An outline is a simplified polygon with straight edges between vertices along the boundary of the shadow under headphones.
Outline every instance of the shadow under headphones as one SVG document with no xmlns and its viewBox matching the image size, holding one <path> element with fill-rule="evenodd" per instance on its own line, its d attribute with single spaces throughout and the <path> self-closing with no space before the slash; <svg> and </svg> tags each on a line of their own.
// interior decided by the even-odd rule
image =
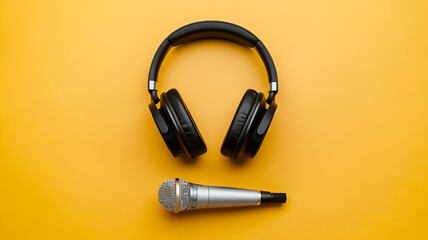
<svg viewBox="0 0 428 240">
<path fill-rule="evenodd" d="M 161 135 L 171 153 L 176 157 L 184 154 L 194 159 L 207 151 L 206 145 L 187 107 L 179 93 L 175 88 L 163 93 L 158 97 L 156 86 L 159 71 L 163 60 L 171 48 L 177 46 L 201 39 L 222 39 L 234 42 L 246 47 L 255 48 L 264 63 L 268 76 L 270 89 L 266 100 L 264 94 L 251 89 L 246 90 L 224 139 L 220 152 L 225 156 L 233 158 L 249 157 L 253 158 L 258 151 L 267 132 L 277 107 L 274 100 L 278 90 L 278 80 L 276 69 L 272 58 L 264 44 L 254 34 L 240 26 L 230 23 L 218 21 L 202 21 L 189 24 L 178 29 L 169 35 L 160 45 L 155 54 L 150 67 L 148 78 L 148 90 L 151 96 L 150 111 Z M 160 101 L 160 109 L 156 106 Z"/>
</svg>

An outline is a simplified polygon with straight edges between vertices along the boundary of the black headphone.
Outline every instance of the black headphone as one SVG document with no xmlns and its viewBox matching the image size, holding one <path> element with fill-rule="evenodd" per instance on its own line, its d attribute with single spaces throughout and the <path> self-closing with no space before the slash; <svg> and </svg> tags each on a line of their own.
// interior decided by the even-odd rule
<svg viewBox="0 0 428 240">
<path fill-rule="evenodd" d="M 277 106 L 274 100 L 278 90 L 278 80 L 276 69 L 271 56 L 262 42 L 252 33 L 240 26 L 226 22 L 216 21 L 202 21 L 189 24 L 178 29 L 169 35 L 160 45 L 155 54 L 150 67 L 148 78 L 148 90 L 151 96 L 150 110 L 154 120 L 168 148 L 174 157 L 185 154 L 193 158 L 203 154 L 207 151 L 206 145 L 190 113 L 178 91 L 174 88 L 162 93 L 159 100 L 156 87 L 159 69 L 163 60 L 171 48 L 183 44 L 202 39 L 212 38 L 228 40 L 250 48 L 255 48 L 263 61 L 268 74 L 270 88 L 268 98 L 265 99 L 264 94 L 251 89 L 246 90 L 224 139 L 221 149 L 223 155 L 233 158 L 238 158 L 248 156 L 253 159 L 260 147 L 275 113 Z M 160 108 L 155 107 L 160 101 Z M 267 103 L 269 107 L 265 108 Z"/>
</svg>

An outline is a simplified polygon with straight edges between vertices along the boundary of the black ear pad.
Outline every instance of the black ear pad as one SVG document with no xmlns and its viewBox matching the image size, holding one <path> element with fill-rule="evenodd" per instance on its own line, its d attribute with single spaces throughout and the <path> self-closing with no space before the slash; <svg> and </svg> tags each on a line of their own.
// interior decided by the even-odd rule
<svg viewBox="0 0 428 240">
<path fill-rule="evenodd" d="M 162 93 L 161 98 L 161 109 L 169 116 L 168 118 L 172 126 L 174 127 L 187 151 L 186 151 L 188 155 L 192 158 L 194 158 L 205 153 L 207 149 L 206 145 L 191 115 L 182 98 L 179 93 L 176 89 L 170 89 L 167 93 Z"/>
<path fill-rule="evenodd" d="M 221 153 L 225 156 L 235 158 L 239 157 L 242 148 L 244 144 L 248 139 L 248 135 L 250 131 L 254 129 L 258 124 L 261 113 L 265 107 L 265 101 L 264 97 L 262 93 L 258 93 L 254 90 L 250 89 L 247 90 L 242 99 L 234 116 L 231 124 L 227 132 L 222 145 L 221 149 Z"/>
</svg>

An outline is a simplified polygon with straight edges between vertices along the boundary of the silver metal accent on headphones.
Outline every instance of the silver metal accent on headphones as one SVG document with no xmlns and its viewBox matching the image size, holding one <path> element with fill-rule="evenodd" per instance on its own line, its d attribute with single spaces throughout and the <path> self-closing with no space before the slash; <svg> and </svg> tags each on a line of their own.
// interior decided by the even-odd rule
<svg viewBox="0 0 428 240">
<path fill-rule="evenodd" d="M 162 136 L 163 140 L 174 157 L 182 155 L 193 159 L 205 153 L 207 149 L 205 142 L 183 100 L 176 89 L 172 89 L 165 93 L 157 92 L 157 81 L 162 64 L 170 49 L 202 39 L 221 39 L 231 41 L 248 48 L 254 49 L 263 63 L 267 74 L 270 91 L 265 95 L 255 93 L 258 97 L 251 102 L 240 100 L 246 104 L 240 104 L 229 128 L 224 139 L 220 152 L 225 156 L 233 158 L 254 158 L 262 143 L 272 120 L 276 109 L 275 97 L 278 92 L 278 77 L 274 62 L 268 50 L 261 40 L 248 30 L 235 24 L 221 21 L 201 21 L 188 24 L 174 31 L 163 40 L 153 56 L 148 75 L 148 90 L 151 100 L 149 108 L 156 125 Z M 204 198 L 204 187 L 192 193 L 192 197 Z M 165 206 L 175 208 L 175 201 L 171 203 L 169 198 L 163 198 Z M 250 111 L 246 110 L 241 106 L 250 104 Z M 176 191 L 182 193 L 181 184 Z M 237 132 L 241 132 L 240 136 L 235 136 Z M 243 128 L 241 125 L 240 121 L 244 121 Z M 170 193 L 166 191 L 161 194 Z M 254 130 L 258 134 L 253 134 Z M 202 199 L 197 201 L 201 203 Z"/>
<path fill-rule="evenodd" d="M 149 86 L 148 87 L 149 91 L 156 90 L 156 81 L 152 80 L 149 80 Z"/>
<path fill-rule="evenodd" d="M 270 91 L 272 91 L 277 92 L 278 90 L 278 86 L 277 82 L 271 82 L 269 83 L 270 87 Z"/>
</svg>

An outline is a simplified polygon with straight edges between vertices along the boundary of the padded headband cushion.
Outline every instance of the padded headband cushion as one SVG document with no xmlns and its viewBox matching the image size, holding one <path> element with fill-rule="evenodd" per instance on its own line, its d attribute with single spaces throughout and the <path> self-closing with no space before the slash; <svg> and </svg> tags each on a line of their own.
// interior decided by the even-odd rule
<svg viewBox="0 0 428 240">
<path fill-rule="evenodd" d="M 237 145 L 246 122 L 249 116 L 258 94 L 255 90 L 251 89 L 247 90 L 242 99 L 234 116 L 231 124 L 223 142 L 221 149 L 221 153 L 226 156 L 230 157 L 234 156 L 238 146 Z"/>
<path fill-rule="evenodd" d="M 202 138 L 200 133 L 191 115 L 179 93 L 176 89 L 171 89 L 166 93 L 169 103 L 171 104 L 172 108 L 178 119 L 178 125 L 179 123 L 182 129 L 183 130 L 179 129 L 181 133 L 181 135 L 185 138 L 183 142 L 192 158 L 200 155 L 206 152 L 207 150 L 206 144 Z"/>
<path fill-rule="evenodd" d="M 250 47 L 254 47 L 259 40 L 256 36 L 247 30 L 235 24 L 219 21 L 203 21 L 189 24 L 178 29 L 169 35 L 167 38 L 170 42 L 172 46 L 175 46 L 195 41 L 202 39 L 213 38 L 218 38 L 227 40 L 235 42 L 244 46 Z"/>
</svg>

